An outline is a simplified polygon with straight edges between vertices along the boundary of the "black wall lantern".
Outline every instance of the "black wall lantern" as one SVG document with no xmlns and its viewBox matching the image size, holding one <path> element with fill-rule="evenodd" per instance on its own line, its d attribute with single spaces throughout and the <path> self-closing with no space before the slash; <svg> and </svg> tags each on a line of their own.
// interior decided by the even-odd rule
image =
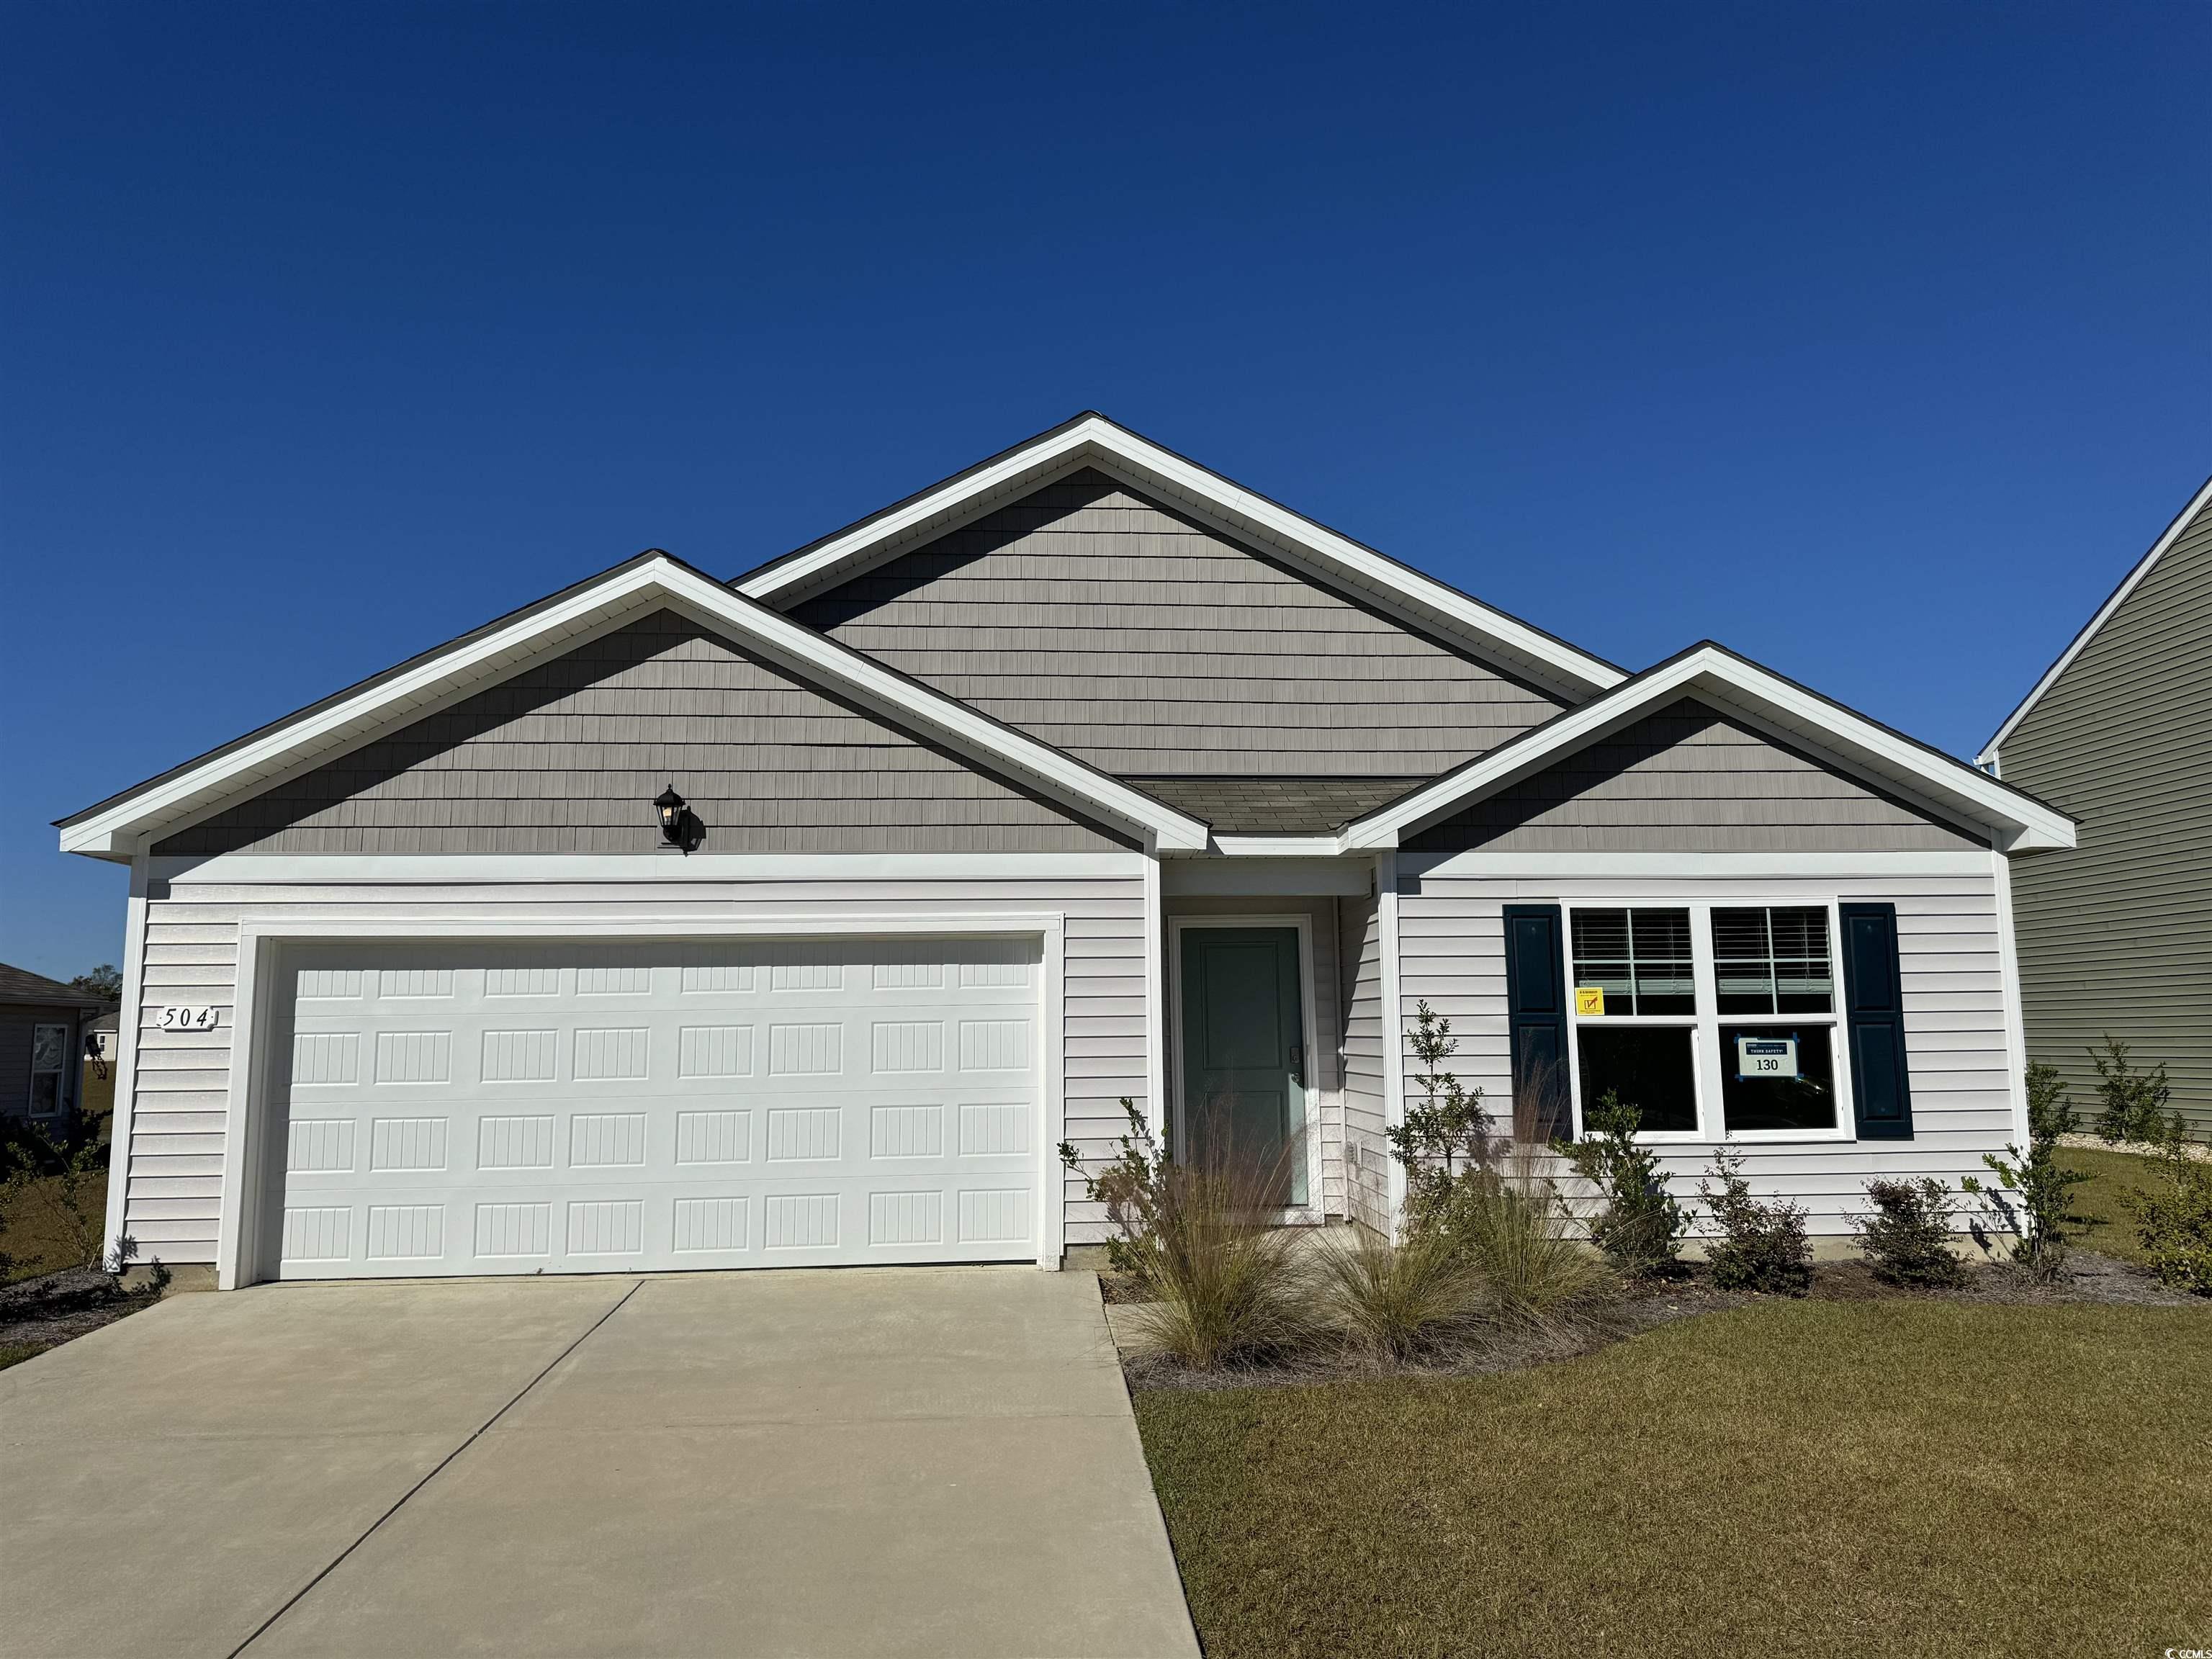
<svg viewBox="0 0 2212 1659">
<path fill-rule="evenodd" d="M 672 782 L 653 802 L 662 835 L 666 842 L 688 853 L 687 836 L 687 804 L 683 797 L 676 792 Z"/>
</svg>

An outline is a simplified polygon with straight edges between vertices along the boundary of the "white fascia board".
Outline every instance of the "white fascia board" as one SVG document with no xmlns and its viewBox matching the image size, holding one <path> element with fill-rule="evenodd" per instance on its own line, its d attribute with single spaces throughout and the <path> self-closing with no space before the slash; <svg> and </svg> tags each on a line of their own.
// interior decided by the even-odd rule
<svg viewBox="0 0 2212 1659">
<path fill-rule="evenodd" d="M 608 616 L 629 616 L 656 604 L 670 605 L 809 678 L 828 681 L 890 720 L 932 730 L 963 752 L 1020 772 L 1053 796 L 1139 829 L 1159 848 L 1196 849 L 1207 845 L 1206 826 L 1079 762 L 833 643 L 777 613 L 737 599 L 727 588 L 670 559 L 653 559 L 629 568 L 545 609 L 125 799 L 106 811 L 60 831 L 61 850 L 111 857 L 136 851 L 147 838 L 177 828 L 179 820 L 299 769 L 302 759 L 343 749 L 430 706 L 446 702 L 584 633 L 605 627 Z"/>
<path fill-rule="evenodd" d="M 763 601 L 816 585 L 849 562 L 858 569 L 922 535 L 939 533 L 973 502 L 988 506 L 1088 461 L 1127 481 L 1200 507 L 1226 526 L 1300 556 L 1337 580 L 1366 591 L 1526 667 L 1533 676 L 1580 695 L 1610 688 L 1626 678 L 1621 671 L 1439 582 L 1431 580 L 1253 492 L 1244 489 L 1100 417 L 1092 416 L 1042 439 L 807 553 L 761 572 L 739 586 L 745 596 Z"/>
<path fill-rule="evenodd" d="M 569 883 L 655 884 L 757 883 L 787 881 L 946 881 L 1127 878 L 1139 877 L 1152 861 L 1140 852 L 1048 853 L 722 854 L 702 852 L 684 857 L 671 848 L 666 854 L 224 854 L 210 857 L 165 856 L 147 859 L 148 875 L 154 880 L 198 886 L 402 886 L 410 884 L 523 886 Z"/>
<path fill-rule="evenodd" d="M 1333 835 L 1304 836 L 1225 835 L 1215 836 L 1212 850 L 1229 857 L 1301 858 L 1334 857 L 1341 851 L 1338 837 Z"/>
<path fill-rule="evenodd" d="M 2178 539 L 2212 503 L 2212 478 L 2209 480 L 2170 525 L 2004 721 L 1977 757 L 1977 764 L 1996 769 L 2001 746 Z"/>
<path fill-rule="evenodd" d="M 1937 757 L 1906 739 L 1724 652 L 1704 647 L 1552 720 L 1525 741 L 1510 743 L 1485 758 L 1347 827 L 1341 836 L 1346 850 L 1391 848 L 1466 804 L 1534 774 L 1563 757 L 1618 731 L 1664 702 L 1692 694 L 1823 752 L 1885 788 L 1998 833 L 2008 853 L 2070 848 L 2076 839 L 2071 820 L 1967 766 Z"/>
</svg>

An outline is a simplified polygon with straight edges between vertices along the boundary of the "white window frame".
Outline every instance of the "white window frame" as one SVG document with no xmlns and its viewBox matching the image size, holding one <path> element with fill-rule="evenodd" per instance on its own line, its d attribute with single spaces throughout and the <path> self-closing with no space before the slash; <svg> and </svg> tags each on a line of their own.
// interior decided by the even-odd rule
<svg viewBox="0 0 2212 1659">
<path fill-rule="evenodd" d="M 45 1120 L 66 1115 L 70 1104 L 69 1078 L 72 1028 L 69 1022 L 33 1020 L 27 1082 L 26 1110 L 30 1116 Z M 53 1107 L 49 1110 L 40 1110 L 35 1104 L 35 1079 L 45 1073 L 37 1066 L 38 1033 L 47 1030 L 60 1032 L 60 1060 L 52 1073 L 57 1079 Z"/>
<path fill-rule="evenodd" d="M 1584 1118 L 1579 1034 L 1583 1026 L 1686 1028 L 1692 1030 L 1692 1092 L 1698 1112 L 1698 1126 L 1691 1131 L 1640 1131 L 1637 1140 L 1662 1146 L 1719 1145 L 1725 1141 L 1752 1145 L 1848 1143 L 1857 1139 L 1847 1047 L 1843 1039 L 1841 938 L 1838 897 L 1753 892 L 1718 898 L 1610 896 L 1562 901 L 1565 967 L 1570 981 L 1567 1002 L 1569 1072 L 1576 1135 L 1583 1133 Z M 1577 910 L 1682 910 L 1689 913 L 1695 1006 L 1692 1014 L 1582 1016 L 1575 1010 L 1573 918 Z M 1827 1013 L 1722 1015 L 1717 1009 L 1717 982 L 1711 916 L 1716 909 L 1820 908 L 1826 914 L 1832 1006 Z M 1837 1123 L 1828 1129 L 1728 1130 L 1724 1112 L 1720 1028 L 1785 1024 L 1827 1028 Z"/>
</svg>

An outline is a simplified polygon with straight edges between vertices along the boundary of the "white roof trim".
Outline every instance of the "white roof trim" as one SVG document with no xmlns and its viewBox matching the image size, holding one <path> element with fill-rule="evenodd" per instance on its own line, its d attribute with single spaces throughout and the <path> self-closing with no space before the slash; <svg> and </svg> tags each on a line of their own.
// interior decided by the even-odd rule
<svg viewBox="0 0 2212 1659">
<path fill-rule="evenodd" d="M 1581 696 L 1621 683 L 1624 672 L 1222 477 L 1095 414 L 1078 419 L 793 556 L 739 580 L 738 591 L 763 602 L 787 604 L 998 506 L 1082 465 L 1095 465 L 1125 482 L 1154 491 L 1224 529 L 1279 550 L 1343 586 L 1359 591 L 1383 608 L 1458 637 L 1544 684 Z"/>
<path fill-rule="evenodd" d="M 62 851 L 122 858 L 244 793 L 253 792 L 509 675 L 523 665 L 661 605 L 676 608 L 806 678 L 834 684 L 846 696 L 898 724 L 929 730 L 960 752 L 1022 776 L 1054 799 L 1139 830 L 1158 848 L 1198 849 L 1207 845 L 1207 827 L 1105 774 L 842 647 L 772 611 L 738 598 L 725 586 L 663 554 L 632 562 L 544 606 L 246 742 L 119 797 L 102 810 L 60 829 Z"/>
<path fill-rule="evenodd" d="M 1677 697 L 1694 696 L 1784 738 L 1815 749 L 1886 791 L 1953 819 L 1987 827 L 2004 852 L 2021 852 L 2075 846 L 2075 827 L 2069 817 L 1948 757 L 1944 757 L 1715 646 L 1705 644 L 1663 664 L 1346 827 L 1340 838 L 1345 851 L 1391 848 L 1474 800 L 1517 781 Z"/>
<path fill-rule="evenodd" d="M 2009 715 L 1977 757 L 1978 765 L 1996 767 L 2000 747 L 2171 547 L 2212 501 L 2212 478 L 2209 478 L 2191 501 L 2174 520 Z"/>
</svg>

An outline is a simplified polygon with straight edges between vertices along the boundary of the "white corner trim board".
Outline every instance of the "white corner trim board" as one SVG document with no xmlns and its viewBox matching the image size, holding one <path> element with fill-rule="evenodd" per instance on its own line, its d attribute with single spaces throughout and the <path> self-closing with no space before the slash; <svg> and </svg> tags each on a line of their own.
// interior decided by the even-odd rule
<svg viewBox="0 0 2212 1659">
<path fill-rule="evenodd" d="M 1976 758 L 1978 764 L 2001 771 L 2000 751 L 2002 745 L 2185 532 L 2212 503 L 2212 477 L 2209 479 L 2132 568 L 2002 723 Z"/>
<path fill-rule="evenodd" d="M 1611 735 L 1666 702 L 1691 694 L 1778 735 L 1814 748 L 1885 789 L 1996 833 L 2005 853 L 2071 848 L 2075 829 L 2069 817 L 1963 763 L 1929 750 L 1710 643 L 1692 648 L 1444 775 L 1428 787 L 1350 824 L 1340 837 L 1346 850 L 1391 848 L 1468 804 L 1533 775 L 1564 756 Z"/>
<path fill-rule="evenodd" d="M 1505 654 L 1555 686 L 1581 695 L 1619 684 L 1622 671 L 1241 486 L 1093 412 L 1044 434 L 902 503 L 744 579 L 739 591 L 761 601 L 814 589 L 832 575 L 853 571 L 1061 474 L 1088 465 L 1194 507 L 1226 528 L 1258 538 L 1310 561 L 1324 574 L 1435 619 L 1474 642 Z"/>
<path fill-rule="evenodd" d="M 1208 845 L 1206 826 L 1097 769 L 824 638 L 662 553 L 636 559 L 498 628 L 161 780 L 145 785 L 61 827 L 61 850 L 124 859 L 242 794 L 258 790 L 514 672 L 521 665 L 657 604 L 678 610 L 797 674 L 829 684 L 889 720 L 926 729 L 979 763 L 1018 772 L 1058 800 L 1133 829 L 1158 848 L 1200 850 Z"/>
</svg>

